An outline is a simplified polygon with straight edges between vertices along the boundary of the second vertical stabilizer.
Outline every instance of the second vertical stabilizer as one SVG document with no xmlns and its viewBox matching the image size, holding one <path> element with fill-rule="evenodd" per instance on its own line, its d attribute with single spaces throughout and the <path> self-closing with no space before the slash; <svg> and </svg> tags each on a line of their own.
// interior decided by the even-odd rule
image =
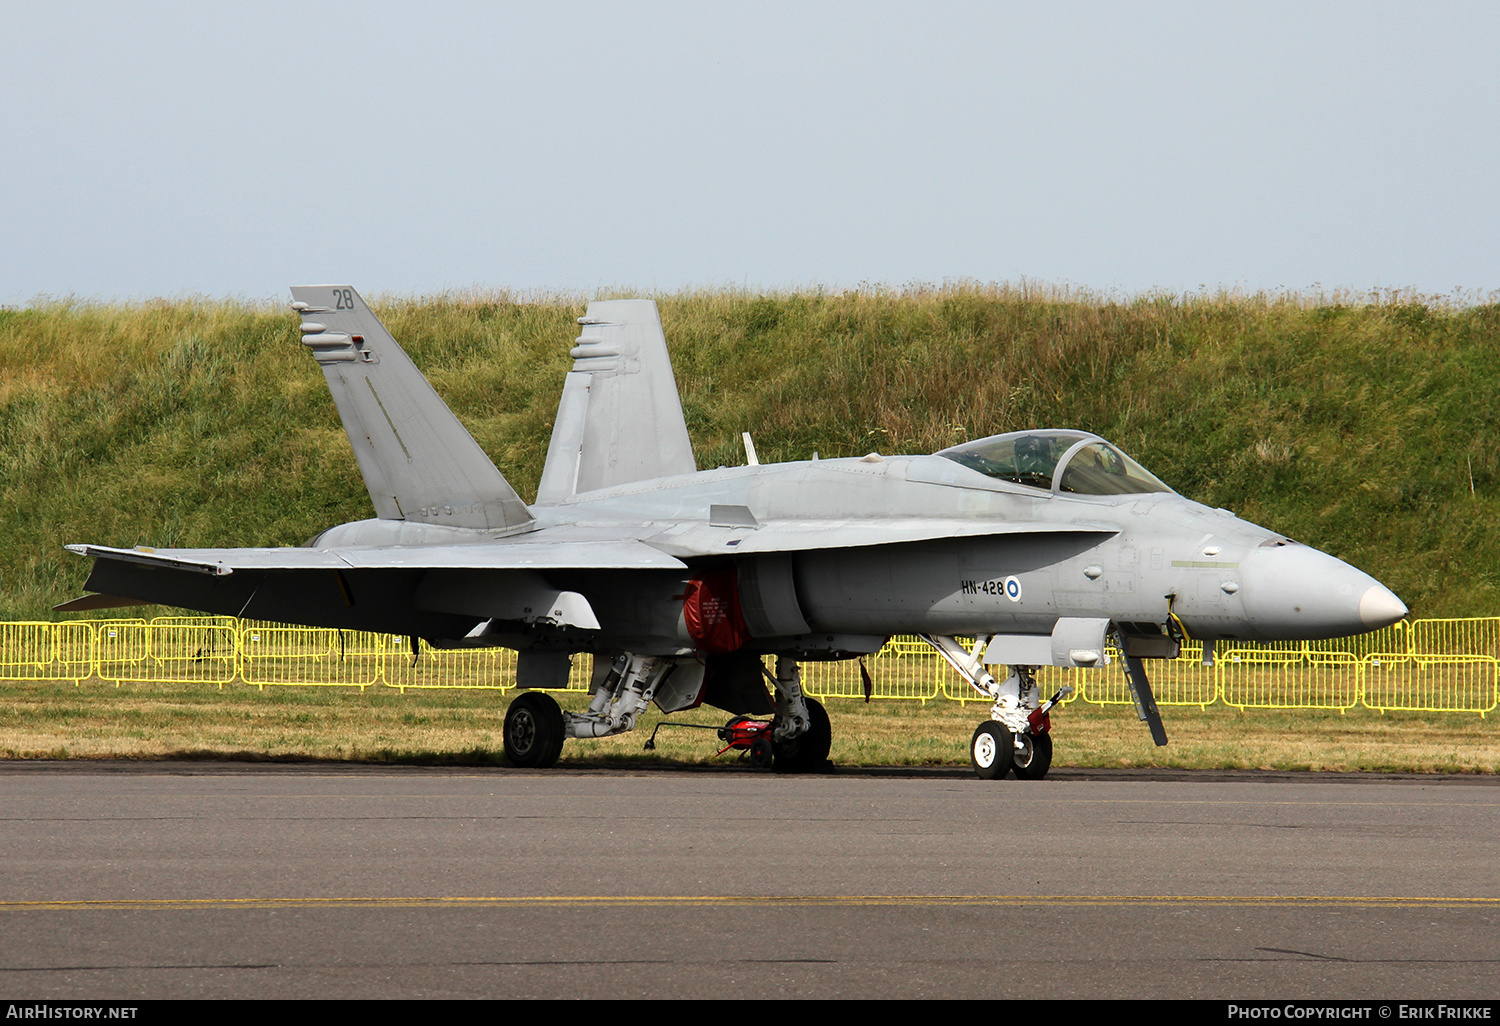
<svg viewBox="0 0 1500 1026">
<path fill-rule="evenodd" d="M 566 379 L 537 496 L 538 505 L 556 503 L 580 493 L 653 478 L 692 473 L 697 470 L 655 301 L 637 300 L 592 301 L 580 323 L 582 330 L 571 353 L 575 362 Z"/>
</svg>

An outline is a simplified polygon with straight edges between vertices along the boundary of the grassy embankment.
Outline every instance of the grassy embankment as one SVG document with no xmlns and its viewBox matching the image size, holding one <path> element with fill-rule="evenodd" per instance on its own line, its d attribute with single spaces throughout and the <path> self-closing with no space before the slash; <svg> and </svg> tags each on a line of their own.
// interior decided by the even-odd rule
<svg viewBox="0 0 1500 1026">
<path fill-rule="evenodd" d="M 952 289 L 773 296 L 703 293 L 659 299 L 699 466 L 741 463 L 740 430 L 753 430 L 762 461 L 933 450 L 963 439 L 1032 426 L 1075 426 L 1110 437 L 1184 494 L 1285 532 L 1367 569 L 1395 589 L 1420 617 L 1500 613 L 1500 451 L 1497 443 L 1500 305 L 1453 308 L 1422 302 L 1320 303 L 1293 297 L 1147 298 L 1125 303 L 1060 298 L 1010 289 Z M 56 303 L 0 312 L 0 619 L 51 618 L 50 605 L 79 594 L 87 563 L 60 550 L 69 541 L 168 546 L 297 544 L 330 524 L 370 515 L 367 497 L 318 370 L 296 340 L 295 320 L 287 310 L 201 300 L 119 306 Z M 524 497 L 534 492 L 581 302 L 448 297 L 380 304 L 384 320 Z M 1329 740 L 1358 718 L 1293 717 L 1296 729 L 1273 726 L 1274 714 L 1218 713 L 1247 732 L 1296 738 L 1314 721 Z M 329 696 L 298 700 L 309 723 L 381 706 Z M 975 710 L 960 714 L 962 730 L 938 723 L 947 713 L 932 707 L 914 713 L 961 756 Z M 1262 756 L 1246 735 L 1205 763 L 1289 764 L 1290 755 Z M 1111 735 L 1142 732 L 1114 711 L 1097 714 Z M 377 751 L 384 741 L 352 734 L 344 750 Z M 1459 717 L 1443 732 L 1462 736 L 1485 721 Z M 1146 761 L 1104 746 L 1085 759 Z M 233 719 L 235 702 L 207 696 L 203 704 Z M 303 733 L 308 750 L 326 751 L 321 726 Z M 399 695 L 390 715 L 424 717 Z M 1332 749 L 1302 764 L 1344 764 Z M 1417 721 L 1374 718 L 1377 734 L 1393 724 Z"/>
</svg>

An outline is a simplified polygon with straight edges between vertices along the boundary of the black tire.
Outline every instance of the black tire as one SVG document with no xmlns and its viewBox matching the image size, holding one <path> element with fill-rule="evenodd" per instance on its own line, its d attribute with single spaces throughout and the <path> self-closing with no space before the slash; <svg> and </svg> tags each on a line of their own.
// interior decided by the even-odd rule
<svg viewBox="0 0 1500 1026">
<path fill-rule="evenodd" d="M 978 725 L 971 739 L 971 763 L 980 779 L 995 780 L 1004 778 L 1011 769 L 1014 750 L 1014 738 L 1012 732 L 996 721 L 990 720 Z"/>
<path fill-rule="evenodd" d="M 1050 733 L 1022 735 L 1023 748 L 1014 752 L 1012 769 L 1017 779 L 1024 780 L 1039 780 L 1045 777 L 1051 765 L 1053 749 Z"/>
<path fill-rule="evenodd" d="M 775 745 L 775 757 L 774 768 L 780 772 L 809 772 L 820 771 L 826 767 L 831 746 L 831 726 L 825 708 L 816 699 L 804 698 L 809 717 L 809 727 L 802 735 L 789 741 Z"/>
<path fill-rule="evenodd" d="M 564 720 L 559 706 L 552 697 L 543 693 L 528 691 L 516 697 L 506 711 L 503 733 L 504 747 L 508 759 L 515 767 L 544 768 L 554 765 L 560 756 L 564 740 Z"/>
<path fill-rule="evenodd" d="M 749 750 L 751 764 L 758 769 L 769 769 L 773 766 L 775 758 L 774 746 L 768 736 L 764 735 L 755 739 Z"/>
</svg>

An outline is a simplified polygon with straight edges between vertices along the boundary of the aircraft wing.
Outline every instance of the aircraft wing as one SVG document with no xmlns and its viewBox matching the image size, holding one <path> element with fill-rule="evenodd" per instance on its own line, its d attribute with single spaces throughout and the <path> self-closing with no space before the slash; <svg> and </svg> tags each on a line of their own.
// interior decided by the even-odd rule
<svg viewBox="0 0 1500 1026">
<path fill-rule="evenodd" d="M 793 552 L 798 551 L 879 546 L 959 538 L 1053 534 L 1116 534 L 1120 528 L 1109 524 L 921 518 L 782 520 L 755 521 L 743 507 L 727 507 L 742 514 L 728 513 L 720 523 L 676 525 L 643 540 L 665 553 L 682 558 L 712 555 Z"/>
<path fill-rule="evenodd" d="M 198 549 L 124 549 L 90 545 L 68 545 L 68 550 L 91 558 L 117 561 L 151 567 L 226 576 L 237 571 L 277 571 L 375 569 L 519 569 L 534 570 L 579 568 L 602 569 L 677 569 L 685 566 L 679 559 L 641 542 L 627 540 L 589 541 L 512 542 L 502 541 L 453 544 L 319 548 L 295 547 Z"/>
<path fill-rule="evenodd" d="M 540 574 L 550 570 L 686 570 L 681 560 L 636 540 L 618 539 L 501 539 L 443 544 L 213 549 L 129 549 L 69 544 L 68 550 L 96 560 L 85 586 L 93 593 L 54 607 L 60 611 L 78 611 L 150 603 L 176 605 L 224 615 L 437 637 L 463 637 L 478 620 L 517 610 L 515 619 L 531 612 L 523 606 L 558 608 L 557 620 L 597 630 L 599 623 L 583 597 L 549 588 Z M 477 593 L 478 601 L 458 601 L 454 594 Z M 423 581 L 432 594 L 421 604 Z"/>
</svg>

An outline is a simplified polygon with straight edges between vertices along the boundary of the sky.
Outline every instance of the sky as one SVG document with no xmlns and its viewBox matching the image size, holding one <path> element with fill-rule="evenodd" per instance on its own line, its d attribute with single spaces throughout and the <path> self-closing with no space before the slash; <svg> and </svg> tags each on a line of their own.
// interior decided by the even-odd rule
<svg viewBox="0 0 1500 1026">
<path fill-rule="evenodd" d="M 936 2 L 718 2 L 104 3 L 9 4 L 0 33 L 0 305 L 67 297 L 104 301 L 197 295 L 280 301 L 291 283 L 350 283 L 367 294 L 423 295 L 456 290 L 581 293 L 726 288 L 757 290 L 1025 281 L 1106 294 L 1410 289 L 1426 295 L 1487 298 L 1500 284 L 1500 6 L 1493 3 Z"/>
</svg>

